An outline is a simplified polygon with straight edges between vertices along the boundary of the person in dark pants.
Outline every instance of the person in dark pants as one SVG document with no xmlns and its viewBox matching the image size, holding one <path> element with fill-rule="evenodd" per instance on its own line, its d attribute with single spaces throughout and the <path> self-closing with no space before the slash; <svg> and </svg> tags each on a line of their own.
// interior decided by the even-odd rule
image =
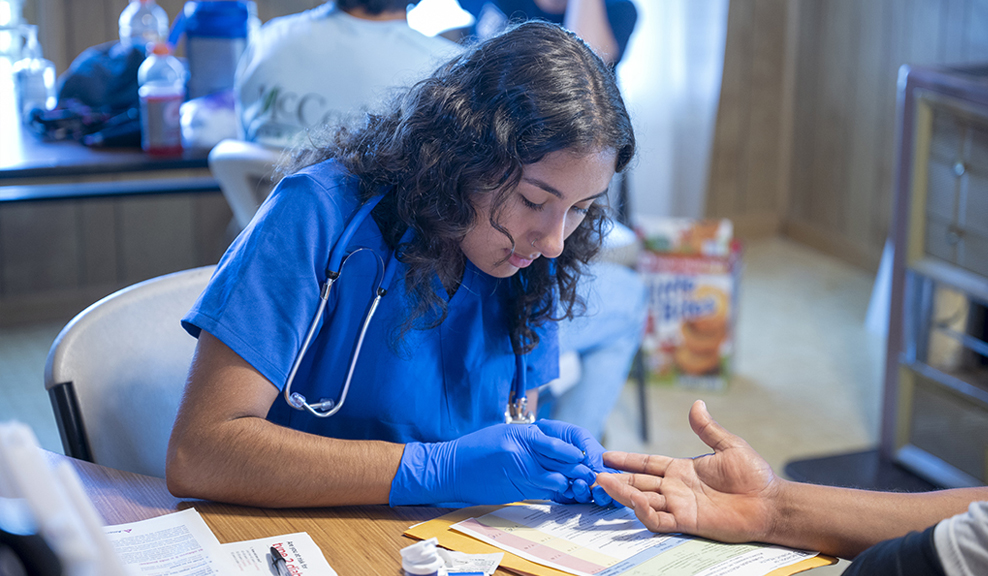
<svg viewBox="0 0 988 576">
<path fill-rule="evenodd" d="M 688 417 L 693 430 L 714 452 L 690 459 L 607 451 L 603 458 L 605 465 L 631 474 L 599 474 L 596 481 L 614 499 L 634 509 L 637 517 L 652 531 L 686 533 L 727 542 L 759 541 L 815 551 L 855 560 L 844 575 L 920 575 L 971 576 L 988 574 L 988 487 L 965 488 L 919 493 L 898 493 L 839 488 L 788 481 L 776 476 L 766 461 L 741 438 L 729 432 L 713 420 L 702 401 L 695 402 Z"/>
<path fill-rule="evenodd" d="M 578 358 L 578 378 L 568 387 L 557 382 L 543 388 L 539 395 L 540 416 L 568 422 L 584 428 L 598 439 L 604 438 L 608 418 L 627 380 L 633 359 L 641 344 L 646 318 L 646 293 L 644 283 L 637 273 L 623 265 L 600 261 L 589 263 L 588 272 L 580 281 L 578 291 L 588 304 L 586 314 L 579 319 L 559 323 L 561 353 L 575 352 Z M 562 25 L 579 36 L 613 69 L 623 57 L 637 20 L 637 10 L 632 0 L 460 0 L 460 6 L 475 17 L 475 23 L 468 32 L 469 37 L 481 41 L 498 33 L 511 23 L 523 20 L 543 20 Z M 621 221 L 626 192 L 621 192 L 615 210 L 617 220 Z M 622 177 L 620 185 L 626 187 L 627 180 Z"/>
<path fill-rule="evenodd" d="M 637 10 L 631 0 L 460 0 L 460 6 L 475 17 L 475 22 L 469 33 L 481 40 L 499 33 L 508 23 L 520 20 L 539 19 L 559 24 L 577 34 L 600 55 L 603 60 L 613 66 L 623 58 L 628 42 L 637 21 Z"/>
</svg>

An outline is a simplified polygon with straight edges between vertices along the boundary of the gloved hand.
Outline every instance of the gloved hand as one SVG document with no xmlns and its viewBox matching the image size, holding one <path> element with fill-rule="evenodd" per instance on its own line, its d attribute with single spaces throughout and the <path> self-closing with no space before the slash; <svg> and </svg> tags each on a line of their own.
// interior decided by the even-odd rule
<svg viewBox="0 0 988 576">
<path fill-rule="evenodd" d="M 581 480 L 587 487 L 595 481 L 596 473 L 584 464 L 584 450 L 557 437 L 547 435 L 537 425 L 499 424 L 482 429 L 452 441 L 439 443 L 407 443 L 391 487 L 389 505 L 454 503 L 475 504 L 501 504 L 528 499 L 560 499 L 573 480 Z"/>
<path fill-rule="evenodd" d="M 594 480 L 587 482 L 580 478 L 572 480 L 571 491 L 564 493 L 564 497 L 556 500 L 565 503 L 587 503 L 592 501 L 602 506 L 612 505 L 620 507 L 620 503 L 616 502 L 599 486 L 592 486 L 596 480 L 596 472 L 617 472 L 604 466 L 602 458 L 605 449 L 589 432 L 578 426 L 559 421 L 542 419 L 535 423 L 546 435 L 561 439 L 579 448 L 585 455 L 583 463 L 594 472 Z"/>
</svg>

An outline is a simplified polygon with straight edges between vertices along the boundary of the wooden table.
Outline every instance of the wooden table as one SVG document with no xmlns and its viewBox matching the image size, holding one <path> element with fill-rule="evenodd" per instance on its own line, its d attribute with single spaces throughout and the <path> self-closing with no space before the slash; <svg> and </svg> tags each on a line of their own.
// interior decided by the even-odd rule
<svg viewBox="0 0 988 576">
<path fill-rule="evenodd" d="M 91 176 L 105 180 L 109 177 L 130 173 L 142 180 L 149 180 L 146 173 L 186 175 L 187 171 L 197 172 L 203 177 L 210 177 L 207 167 L 207 150 L 188 151 L 179 157 L 156 158 L 144 154 L 139 148 L 87 148 L 74 141 L 44 141 L 23 125 L 16 110 L 13 80 L 10 71 L 0 59 L 0 186 L 41 183 L 64 178 L 72 184 Z M 111 188 L 107 190 L 108 195 L 120 194 Z M 139 194 L 140 190 L 135 187 L 131 192 Z"/>
<path fill-rule="evenodd" d="M 163 479 L 116 470 L 46 451 L 50 465 L 66 460 L 74 467 L 95 507 L 107 524 L 118 524 L 142 520 L 193 507 L 197 510 L 221 543 L 226 543 L 306 531 L 322 551 L 331 566 L 340 576 L 396 574 L 400 572 L 400 549 L 415 542 L 401 535 L 409 526 L 445 514 L 449 509 L 426 507 L 355 506 L 351 507 L 297 509 L 266 509 L 176 498 L 169 493 Z"/>
<path fill-rule="evenodd" d="M 194 507 L 222 544 L 306 531 L 322 551 L 331 567 L 341 576 L 400 575 L 400 549 L 415 542 L 401 534 L 412 525 L 435 518 L 450 511 L 446 508 L 426 507 L 353 506 L 347 507 L 291 509 L 266 509 L 196 500 L 183 500 L 170 495 L 163 479 L 116 470 L 54 453 L 43 451 L 51 466 L 64 461 L 70 463 L 78 474 L 87 493 L 106 524 L 119 524 L 143 520 Z M 821 576 L 840 574 L 847 565 L 846 560 L 837 565 L 815 568 L 806 572 Z M 513 573 L 499 568 L 496 574 L 506 576 Z"/>
<path fill-rule="evenodd" d="M 7 126 L 7 131 L 0 133 L 0 203 L 99 198 L 156 194 L 220 193 L 218 184 L 209 172 L 207 162 L 208 150 L 189 150 L 176 157 L 151 157 L 138 148 L 88 148 L 75 141 L 46 141 L 31 133 L 17 122 L 2 118 L 4 114 L 0 110 L 0 127 Z"/>
</svg>

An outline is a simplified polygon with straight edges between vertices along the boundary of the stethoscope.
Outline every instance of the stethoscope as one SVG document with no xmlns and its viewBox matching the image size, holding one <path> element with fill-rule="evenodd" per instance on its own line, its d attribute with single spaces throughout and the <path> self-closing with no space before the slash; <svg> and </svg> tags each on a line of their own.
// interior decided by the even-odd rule
<svg viewBox="0 0 988 576">
<path fill-rule="evenodd" d="M 397 259 L 392 251 L 386 264 L 371 248 L 361 247 L 347 253 L 347 247 L 360 226 L 371 212 L 383 198 L 383 194 L 373 198 L 363 205 L 352 215 L 339 239 L 331 252 L 326 272 L 326 279 L 320 287 L 319 303 L 308 328 L 304 339 L 295 357 L 283 390 L 285 399 L 289 406 L 321 418 L 330 417 L 343 408 L 368 327 L 394 275 Z M 373 299 L 362 321 L 354 350 L 351 355 L 346 377 L 339 400 L 325 399 L 310 404 L 303 394 L 291 391 L 292 382 L 317 331 L 326 307 L 332 286 L 337 281 L 348 258 L 362 251 L 367 251 L 375 256 L 379 271 L 383 268 L 381 279 L 374 289 Z M 535 416 L 527 409 L 526 384 L 526 363 L 523 355 L 515 353 L 515 376 L 505 415 L 505 422 L 511 424 L 529 424 L 535 422 Z M 410 227 L 399 241 L 399 245 L 410 241 L 413 232 Z"/>
</svg>

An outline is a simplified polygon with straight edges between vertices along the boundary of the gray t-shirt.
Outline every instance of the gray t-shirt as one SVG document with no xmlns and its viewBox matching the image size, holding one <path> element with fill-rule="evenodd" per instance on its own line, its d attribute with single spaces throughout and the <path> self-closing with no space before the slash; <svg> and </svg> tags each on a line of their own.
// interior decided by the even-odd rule
<svg viewBox="0 0 988 576">
<path fill-rule="evenodd" d="M 404 20 L 373 21 L 356 18 L 336 8 L 334 3 L 328 3 L 311 10 L 271 20 L 256 33 L 239 61 L 235 82 L 236 103 L 241 138 L 275 147 L 285 147 L 297 143 L 304 130 L 345 121 L 378 106 L 397 88 L 410 85 L 427 76 L 439 65 L 462 50 L 458 45 L 442 37 L 428 37 L 410 28 Z"/>
<path fill-rule="evenodd" d="M 988 574 L 988 500 L 971 503 L 967 512 L 941 521 L 934 530 L 934 542 L 946 576 L 983 576 Z"/>
</svg>

